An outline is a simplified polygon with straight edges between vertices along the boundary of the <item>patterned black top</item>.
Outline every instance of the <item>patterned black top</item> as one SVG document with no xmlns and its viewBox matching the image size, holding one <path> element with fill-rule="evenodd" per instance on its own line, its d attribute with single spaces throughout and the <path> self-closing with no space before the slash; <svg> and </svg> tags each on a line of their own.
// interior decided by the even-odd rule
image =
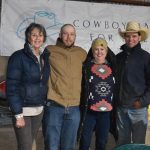
<svg viewBox="0 0 150 150">
<path fill-rule="evenodd" d="M 92 63 L 91 65 L 91 69 L 90 69 L 88 78 L 89 86 L 89 92 L 88 103 L 88 107 L 90 110 L 97 111 L 110 111 L 112 110 L 112 106 L 111 104 L 113 97 L 113 90 L 115 82 L 115 79 L 112 74 L 112 70 L 107 63 L 101 65 Z"/>
</svg>

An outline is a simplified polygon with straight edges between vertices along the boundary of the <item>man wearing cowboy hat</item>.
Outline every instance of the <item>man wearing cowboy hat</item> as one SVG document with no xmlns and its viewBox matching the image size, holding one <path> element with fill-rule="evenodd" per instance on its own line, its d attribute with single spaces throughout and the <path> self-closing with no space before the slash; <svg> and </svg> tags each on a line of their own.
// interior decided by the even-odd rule
<svg viewBox="0 0 150 150">
<path fill-rule="evenodd" d="M 125 40 L 125 44 L 121 46 L 121 50 L 123 51 L 118 54 L 117 55 L 117 73 L 118 85 L 117 112 L 117 118 L 118 140 L 118 145 L 121 145 L 131 143 L 137 143 L 144 144 L 145 142 L 145 138 L 147 126 L 147 107 L 150 102 L 150 54 L 141 48 L 141 44 L 140 43 L 141 41 L 145 41 L 148 37 L 148 29 L 143 27 L 142 29 L 139 24 L 139 23 L 132 21 L 127 23 L 126 30 L 124 31 L 119 31 L 120 36 Z"/>
</svg>

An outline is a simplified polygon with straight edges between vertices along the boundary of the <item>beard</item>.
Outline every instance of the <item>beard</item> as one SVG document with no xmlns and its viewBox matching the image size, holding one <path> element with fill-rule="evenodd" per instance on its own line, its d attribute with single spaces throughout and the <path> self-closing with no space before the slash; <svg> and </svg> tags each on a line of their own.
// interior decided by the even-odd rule
<svg viewBox="0 0 150 150">
<path fill-rule="evenodd" d="M 68 48 L 72 47 L 74 45 L 74 41 L 72 44 L 65 44 L 65 47 Z"/>
<path fill-rule="evenodd" d="M 67 49 L 68 48 L 69 48 L 73 46 L 74 45 L 74 41 L 72 42 L 68 42 L 62 41 Z"/>
</svg>

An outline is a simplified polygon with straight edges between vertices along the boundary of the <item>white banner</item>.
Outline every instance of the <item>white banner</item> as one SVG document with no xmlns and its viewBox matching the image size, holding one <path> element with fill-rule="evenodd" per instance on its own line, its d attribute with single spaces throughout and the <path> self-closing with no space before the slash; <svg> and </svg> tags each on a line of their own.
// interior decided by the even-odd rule
<svg viewBox="0 0 150 150">
<path fill-rule="evenodd" d="M 150 27 L 150 7 L 138 6 L 120 5 L 114 4 L 100 3 L 82 2 L 76 1 L 54 0 L 3 0 L 2 3 L 1 24 L 0 33 L 0 55 L 11 55 L 15 51 L 24 47 L 24 33 L 27 26 L 32 22 L 40 23 L 44 25 L 46 29 L 48 35 L 47 42 L 49 44 L 54 44 L 58 36 L 61 26 L 66 23 L 70 23 L 74 25 L 77 31 L 77 35 L 76 44 L 82 47 L 88 51 L 91 45 L 92 40 L 98 37 L 102 37 L 106 39 L 108 43 L 110 48 L 116 53 L 118 53 L 120 47 L 124 42 L 118 34 L 118 30 L 120 27 L 123 31 L 128 21 L 134 20 L 139 22 L 143 26 Z M 148 40 L 142 43 L 142 47 L 146 50 L 150 52 L 150 37 Z"/>
</svg>

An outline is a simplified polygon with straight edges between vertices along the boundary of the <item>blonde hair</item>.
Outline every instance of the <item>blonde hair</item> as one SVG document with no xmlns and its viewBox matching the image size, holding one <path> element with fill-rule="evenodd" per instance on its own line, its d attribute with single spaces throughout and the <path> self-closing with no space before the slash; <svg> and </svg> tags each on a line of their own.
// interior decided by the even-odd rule
<svg viewBox="0 0 150 150">
<path fill-rule="evenodd" d="M 108 49 L 108 45 L 106 40 L 102 38 L 96 38 L 94 41 L 93 39 L 92 46 L 91 45 L 93 51 L 97 46 L 101 46 L 105 48 L 107 51 Z"/>
</svg>

